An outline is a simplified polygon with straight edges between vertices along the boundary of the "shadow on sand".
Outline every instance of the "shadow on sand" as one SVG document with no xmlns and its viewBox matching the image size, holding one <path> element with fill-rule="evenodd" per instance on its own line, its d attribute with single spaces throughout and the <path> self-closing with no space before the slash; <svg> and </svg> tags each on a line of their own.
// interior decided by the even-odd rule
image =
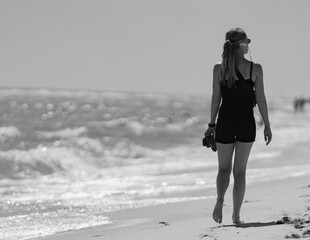
<svg viewBox="0 0 310 240">
<path fill-rule="evenodd" d="M 273 221 L 271 222 L 257 222 L 247 223 L 237 224 L 227 225 L 223 225 L 223 227 L 233 227 L 242 228 L 259 227 L 264 227 L 269 226 L 278 225 L 279 223 Z"/>
</svg>

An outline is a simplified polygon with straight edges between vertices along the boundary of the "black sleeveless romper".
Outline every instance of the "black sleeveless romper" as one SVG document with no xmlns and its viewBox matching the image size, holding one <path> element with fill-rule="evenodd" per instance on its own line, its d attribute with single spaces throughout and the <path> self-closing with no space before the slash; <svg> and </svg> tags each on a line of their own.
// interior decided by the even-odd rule
<svg viewBox="0 0 310 240">
<path fill-rule="evenodd" d="M 256 128 L 254 115 L 253 110 L 254 105 L 255 101 L 254 82 L 252 80 L 252 74 L 253 62 L 251 62 L 250 79 L 244 79 L 242 75 L 236 67 L 237 76 L 239 80 L 236 80 L 234 85 L 230 88 L 221 84 L 222 102 L 219 111 L 215 133 L 215 138 L 216 142 L 227 144 L 229 143 L 233 143 L 237 141 L 242 142 L 254 142 L 256 135 Z"/>
</svg>

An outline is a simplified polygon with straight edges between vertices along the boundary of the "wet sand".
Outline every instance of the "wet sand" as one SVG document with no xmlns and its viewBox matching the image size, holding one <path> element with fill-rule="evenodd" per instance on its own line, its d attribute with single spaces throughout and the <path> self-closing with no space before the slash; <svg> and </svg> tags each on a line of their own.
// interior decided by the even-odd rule
<svg viewBox="0 0 310 240">
<path fill-rule="evenodd" d="M 241 212 L 241 218 L 244 222 L 244 224 L 237 226 L 231 223 L 232 205 L 232 182 L 227 192 L 223 212 L 223 224 L 216 224 L 211 217 L 215 200 L 214 198 L 185 202 L 114 212 L 107 214 L 113 223 L 108 225 L 62 233 L 47 237 L 37 238 L 43 240 L 67 240 L 71 239 L 78 240 L 121 240 L 125 239 L 142 240 L 160 240 L 165 239 L 169 240 L 224 239 L 279 239 L 303 237 L 310 238 L 310 175 L 303 175 L 302 169 L 310 168 L 310 165 L 305 165 L 301 167 L 300 173 L 294 177 L 282 180 L 268 181 L 248 186 L 246 193 L 245 200 Z M 197 192 L 193 195 L 199 195 L 204 196 L 204 192 Z"/>
</svg>

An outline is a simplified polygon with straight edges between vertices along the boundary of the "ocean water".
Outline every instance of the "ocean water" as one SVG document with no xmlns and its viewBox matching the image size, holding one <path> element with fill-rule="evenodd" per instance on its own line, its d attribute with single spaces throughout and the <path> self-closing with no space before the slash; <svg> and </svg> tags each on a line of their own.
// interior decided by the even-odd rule
<svg viewBox="0 0 310 240">
<path fill-rule="evenodd" d="M 182 201 L 188 201 L 210 197 L 215 185 L 217 166 L 217 155 L 200 144 L 209 119 L 210 96 L 178 94 L 139 93 L 82 91 L 37 89 L 0 89 L 0 239 L 13 240 L 23 240 L 53 234 L 58 232 L 112 223 L 114 221 L 106 216 L 107 212 Z M 306 161 L 277 163 L 287 149 L 310 141 L 310 114 L 306 108 L 304 113 L 294 113 L 291 98 L 279 97 L 269 99 L 270 118 L 273 128 L 274 139 L 271 145 L 266 148 L 263 139 L 263 128 L 259 124 L 261 120 L 257 113 L 257 140 L 251 153 L 248 179 L 249 185 L 257 182 L 309 174 L 310 168 Z M 197 197 L 191 196 L 191 191 L 204 189 L 207 196 Z"/>
</svg>

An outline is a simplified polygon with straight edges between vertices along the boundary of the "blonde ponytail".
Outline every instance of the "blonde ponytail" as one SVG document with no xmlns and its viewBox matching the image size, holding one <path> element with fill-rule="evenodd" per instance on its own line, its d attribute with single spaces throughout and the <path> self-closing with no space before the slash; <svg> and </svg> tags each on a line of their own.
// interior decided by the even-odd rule
<svg viewBox="0 0 310 240">
<path fill-rule="evenodd" d="M 230 88 L 233 86 L 235 82 L 238 78 L 236 73 L 237 51 L 239 47 L 239 45 L 243 40 L 247 38 L 246 33 L 240 28 L 234 28 L 232 29 L 226 33 L 225 38 L 225 42 L 223 46 L 222 60 L 221 67 L 222 84 Z"/>
</svg>

